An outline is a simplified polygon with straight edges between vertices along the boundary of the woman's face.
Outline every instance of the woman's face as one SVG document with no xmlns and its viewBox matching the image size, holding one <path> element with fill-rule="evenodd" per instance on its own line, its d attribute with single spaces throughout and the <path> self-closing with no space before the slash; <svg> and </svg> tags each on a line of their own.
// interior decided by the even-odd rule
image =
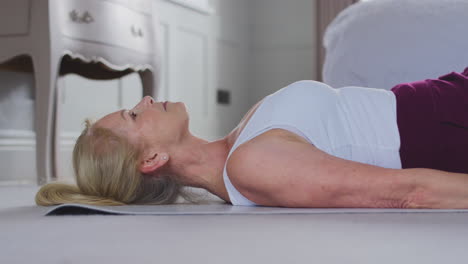
<svg viewBox="0 0 468 264">
<path fill-rule="evenodd" d="M 125 137 L 133 144 L 144 147 L 156 146 L 161 147 L 167 147 L 180 141 L 183 136 L 190 132 L 188 130 L 189 117 L 184 104 L 180 102 L 173 103 L 171 102 L 164 103 L 160 102 L 155 102 L 150 96 L 146 96 L 133 108 L 128 110 L 124 109 L 107 115 L 100 119 L 95 125 L 102 127 L 108 128 L 116 133 Z"/>
</svg>

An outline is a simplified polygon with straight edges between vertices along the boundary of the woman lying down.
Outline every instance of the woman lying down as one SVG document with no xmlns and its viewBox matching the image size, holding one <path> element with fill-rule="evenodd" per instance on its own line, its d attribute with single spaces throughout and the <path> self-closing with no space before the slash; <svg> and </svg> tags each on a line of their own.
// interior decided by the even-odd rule
<svg viewBox="0 0 468 264">
<path fill-rule="evenodd" d="M 98 205 L 149 204 L 172 204 L 179 195 L 186 198 L 186 186 L 203 188 L 232 205 L 298 207 L 436 208 L 468 208 L 468 67 L 462 74 L 453 72 L 438 78 L 397 85 L 391 91 L 359 87 L 346 87 L 335 89 L 317 81 L 300 81 L 289 85 L 266 97 L 251 108 L 235 129 L 223 138 L 210 142 L 192 135 L 188 128 L 189 118 L 184 104 L 180 102 L 156 102 L 150 97 L 145 97 L 133 108 L 112 113 L 93 123 L 86 121 L 86 127 L 78 139 L 73 152 L 73 162 L 77 186 L 60 183 L 49 183 L 41 188 L 35 198 L 38 205 L 52 205 L 66 203 L 81 203 Z"/>
</svg>

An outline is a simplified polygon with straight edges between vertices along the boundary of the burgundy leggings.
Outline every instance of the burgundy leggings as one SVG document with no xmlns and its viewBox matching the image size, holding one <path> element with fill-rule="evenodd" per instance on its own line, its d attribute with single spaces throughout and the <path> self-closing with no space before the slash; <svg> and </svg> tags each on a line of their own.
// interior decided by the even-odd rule
<svg viewBox="0 0 468 264">
<path fill-rule="evenodd" d="M 397 122 L 401 140 L 400 155 L 403 168 L 429 168 L 452 172 L 468 173 L 468 66 L 463 73 L 452 72 L 435 79 L 400 84 L 390 89 L 396 96 L 397 104 Z"/>
</svg>

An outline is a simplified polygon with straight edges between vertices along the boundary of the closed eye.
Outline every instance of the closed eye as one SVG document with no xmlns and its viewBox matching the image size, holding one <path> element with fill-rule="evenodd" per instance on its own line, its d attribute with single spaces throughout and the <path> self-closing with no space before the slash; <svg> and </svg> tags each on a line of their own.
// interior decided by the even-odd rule
<svg viewBox="0 0 468 264">
<path fill-rule="evenodd" d="M 136 119 L 137 115 L 134 111 L 130 111 L 129 113 L 130 117 L 134 120 Z"/>
</svg>

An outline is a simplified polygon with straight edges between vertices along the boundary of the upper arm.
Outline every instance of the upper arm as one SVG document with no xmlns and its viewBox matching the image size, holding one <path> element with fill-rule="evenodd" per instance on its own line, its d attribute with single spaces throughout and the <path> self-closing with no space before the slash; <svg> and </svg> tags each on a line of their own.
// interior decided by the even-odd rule
<svg viewBox="0 0 468 264">
<path fill-rule="evenodd" d="M 269 206 L 304 207 L 399 207 L 410 191 L 412 186 L 400 174 L 397 169 L 389 169 L 343 159 L 330 155 L 310 144 L 281 138 L 269 138 L 242 145 L 233 152 L 228 163 L 227 170 L 233 183 L 245 197 L 258 204 Z"/>
</svg>

